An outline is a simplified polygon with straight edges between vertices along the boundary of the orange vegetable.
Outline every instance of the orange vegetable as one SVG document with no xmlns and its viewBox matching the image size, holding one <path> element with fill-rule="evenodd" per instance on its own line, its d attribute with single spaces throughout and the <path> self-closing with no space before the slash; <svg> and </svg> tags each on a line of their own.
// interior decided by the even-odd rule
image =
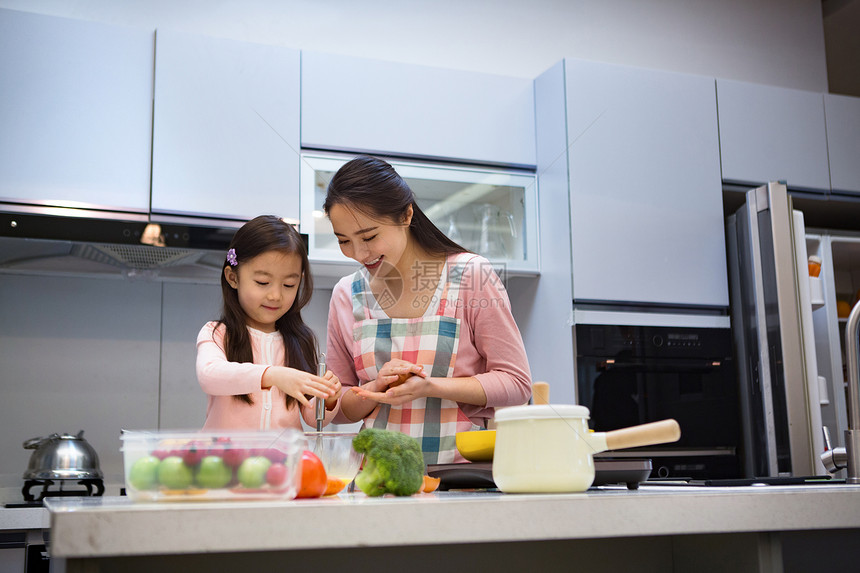
<svg viewBox="0 0 860 573">
<path fill-rule="evenodd" d="M 322 496 L 327 496 L 334 495 L 338 493 L 345 488 L 347 484 L 344 480 L 337 478 L 328 478 L 326 488 Z"/>
<path fill-rule="evenodd" d="M 430 493 L 436 490 L 440 484 L 442 478 L 434 478 L 424 474 L 423 479 L 423 485 L 422 492 L 426 493 Z"/>
<path fill-rule="evenodd" d="M 306 450 L 302 453 L 301 466 L 301 485 L 296 497 L 299 498 L 313 498 L 320 497 L 327 490 L 327 475 L 322 462 L 317 456 L 310 451 Z"/>
</svg>

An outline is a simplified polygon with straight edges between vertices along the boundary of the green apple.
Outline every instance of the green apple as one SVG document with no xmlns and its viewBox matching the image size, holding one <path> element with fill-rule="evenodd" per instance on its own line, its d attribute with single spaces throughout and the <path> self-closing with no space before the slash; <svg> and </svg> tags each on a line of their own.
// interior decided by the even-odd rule
<svg viewBox="0 0 860 573">
<path fill-rule="evenodd" d="M 265 483 L 267 470 L 271 464 L 270 460 L 263 456 L 253 456 L 244 460 L 239 467 L 237 474 L 238 480 L 243 487 L 250 488 L 259 488 Z"/>
<path fill-rule="evenodd" d="M 157 473 L 159 482 L 166 487 L 172 489 L 186 489 L 192 484 L 193 478 L 193 471 L 184 462 L 181 456 L 169 456 L 160 462 Z"/>
<path fill-rule="evenodd" d="M 149 455 L 141 458 L 135 461 L 130 470 L 128 480 L 130 485 L 137 490 L 147 490 L 155 488 L 158 483 L 158 469 L 161 461 L 155 456 Z"/>
<path fill-rule="evenodd" d="M 232 478 L 232 471 L 220 456 L 209 455 L 202 458 L 196 475 L 196 482 L 200 487 L 211 489 L 223 488 L 229 483 Z"/>
</svg>

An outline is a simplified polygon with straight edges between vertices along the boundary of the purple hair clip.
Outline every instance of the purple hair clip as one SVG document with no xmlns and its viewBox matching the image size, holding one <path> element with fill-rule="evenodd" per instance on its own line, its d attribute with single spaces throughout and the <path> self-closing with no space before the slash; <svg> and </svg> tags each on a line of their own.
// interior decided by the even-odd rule
<svg viewBox="0 0 860 573">
<path fill-rule="evenodd" d="M 236 256 L 236 253 L 234 248 L 230 248 L 227 252 L 227 260 L 231 266 L 237 266 L 238 264 Z"/>
</svg>

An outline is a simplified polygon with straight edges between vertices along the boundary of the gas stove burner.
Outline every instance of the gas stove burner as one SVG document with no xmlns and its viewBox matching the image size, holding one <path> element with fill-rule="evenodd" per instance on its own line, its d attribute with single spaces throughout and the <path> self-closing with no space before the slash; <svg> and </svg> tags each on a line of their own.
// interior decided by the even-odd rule
<svg viewBox="0 0 860 573">
<path fill-rule="evenodd" d="M 41 480 L 27 480 L 22 489 L 24 500 L 28 502 L 36 501 L 40 501 L 47 497 L 72 496 L 101 496 L 104 492 L 104 487 L 103 480 L 99 478 L 84 479 L 76 480 L 71 479 L 67 480 L 62 479 L 54 480 L 47 479 Z M 84 490 L 79 489 L 69 490 L 63 488 L 64 484 L 71 484 L 72 482 L 85 488 Z M 31 488 L 41 486 L 42 489 L 37 499 L 30 491 Z M 60 489 L 51 489 L 53 485 L 57 485 Z"/>
</svg>

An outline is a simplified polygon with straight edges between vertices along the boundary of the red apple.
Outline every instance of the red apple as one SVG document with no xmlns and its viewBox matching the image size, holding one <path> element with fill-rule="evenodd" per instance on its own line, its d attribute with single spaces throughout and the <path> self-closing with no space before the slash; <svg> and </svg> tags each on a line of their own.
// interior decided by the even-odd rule
<svg viewBox="0 0 860 573">
<path fill-rule="evenodd" d="M 262 454 L 272 462 L 275 463 L 282 463 L 286 461 L 287 455 L 283 452 L 275 448 L 266 448 Z"/>
<path fill-rule="evenodd" d="M 241 464 L 249 455 L 247 450 L 240 448 L 231 448 L 224 450 L 222 457 L 225 464 L 232 468 L 238 468 Z"/>
<path fill-rule="evenodd" d="M 182 452 L 182 458 L 186 465 L 193 467 L 198 465 L 207 452 L 196 444 L 192 444 L 186 450 Z"/>
<path fill-rule="evenodd" d="M 159 459 L 160 460 L 162 460 L 170 455 L 170 451 L 163 449 L 157 449 L 152 452 L 151 455 Z"/>
<path fill-rule="evenodd" d="M 281 463 L 273 463 L 268 469 L 266 473 L 266 482 L 271 486 L 279 486 L 284 484 L 287 480 L 288 470 L 285 464 Z"/>
</svg>

